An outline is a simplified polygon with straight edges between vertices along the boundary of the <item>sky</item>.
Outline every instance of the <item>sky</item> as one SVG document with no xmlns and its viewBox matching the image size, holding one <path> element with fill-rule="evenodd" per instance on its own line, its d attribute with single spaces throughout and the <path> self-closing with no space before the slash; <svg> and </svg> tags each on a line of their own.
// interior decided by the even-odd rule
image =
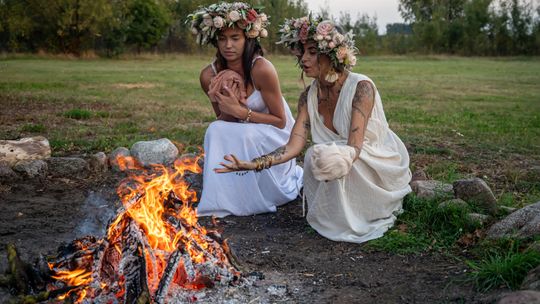
<svg viewBox="0 0 540 304">
<path fill-rule="evenodd" d="M 353 22 L 357 19 L 357 15 L 366 13 L 371 17 L 376 15 L 379 33 L 383 34 L 386 30 L 386 23 L 404 22 L 398 11 L 398 6 L 399 0 L 320 0 L 304 0 L 310 10 L 316 13 L 320 12 L 322 7 L 330 8 L 330 14 L 337 18 L 339 15 L 340 11 L 349 12 Z"/>
</svg>

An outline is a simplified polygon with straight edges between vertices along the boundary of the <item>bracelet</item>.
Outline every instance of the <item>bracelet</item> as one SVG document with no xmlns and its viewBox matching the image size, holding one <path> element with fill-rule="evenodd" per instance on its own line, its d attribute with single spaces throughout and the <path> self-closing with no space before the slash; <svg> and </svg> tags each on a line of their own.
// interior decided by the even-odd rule
<svg viewBox="0 0 540 304">
<path fill-rule="evenodd" d="M 253 159 L 252 162 L 254 162 L 256 165 L 255 171 L 258 172 L 262 171 L 263 169 L 267 169 L 271 167 L 273 163 L 273 156 L 271 155 L 264 155 Z"/>
<path fill-rule="evenodd" d="M 252 113 L 252 110 L 249 108 L 247 108 L 248 110 L 246 118 L 244 120 L 245 123 L 251 122 L 250 121 Z"/>
</svg>

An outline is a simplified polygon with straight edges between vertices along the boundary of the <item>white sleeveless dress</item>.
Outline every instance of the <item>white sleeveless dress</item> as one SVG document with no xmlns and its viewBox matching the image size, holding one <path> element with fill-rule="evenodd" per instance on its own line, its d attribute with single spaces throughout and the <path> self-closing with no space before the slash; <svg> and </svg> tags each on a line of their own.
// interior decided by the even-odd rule
<svg viewBox="0 0 540 304">
<path fill-rule="evenodd" d="M 345 81 L 334 112 L 333 121 L 337 134 L 326 127 L 318 111 L 317 88 L 317 80 L 313 81 L 308 94 L 308 109 L 311 125 L 312 140 L 316 144 L 334 142 L 339 145 L 345 145 L 348 140 L 352 109 L 352 102 L 358 81 L 366 80 L 372 83 L 376 91 L 374 107 L 368 122 L 362 149 L 358 159 L 354 162 L 351 171 L 345 177 L 327 182 L 320 182 L 314 178 L 310 168 L 312 148 L 307 150 L 304 166 L 304 191 L 308 205 L 307 221 L 318 233 L 332 240 L 359 243 L 381 237 L 394 223 L 397 214 L 402 211 L 402 198 L 411 191 L 409 184 L 411 177 L 409 166 L 409 156 L 405 146 L 395 133 L 390 130 L 384 113 L 380 96 L 372 80 L 362 74 L 350 73 Z"/>
<path fill-rule="evenodd" d="M 297 197 L 302 185 L 303 169 L 296 165 L 295 159 L 259 172 L 250 171 L 243 175 L 236 175 L 235 173 L 217 174 L 212 169 L 222 167 L 218 164 L 224 161 L 223 157 L 227 154 L 233 154 L 242 160 L 250 160 L 273 151 L 287 143 L 294 123 L 294 119 L 289 107 L 284 98 L 282 98 L 287 120 L 285 128 L 281 129 L 268 124 L 246 123 L 229 122 L 218 120 L 211 123 L 206 131 L 204 142 L 205 160 L 204 164 L 202 196 L 197 208 L 198 216 L 210 216 L 223 217 L 229 215 L 243 216 L 276 211 L 276 207 L 291 201 Z M 247 99 L 247 106 L 256 112 L 270 113 L 259 90 L 255 90 Z M 253 62 L 258 59 L 263 57 L 256 57 Z"/>
</svg>

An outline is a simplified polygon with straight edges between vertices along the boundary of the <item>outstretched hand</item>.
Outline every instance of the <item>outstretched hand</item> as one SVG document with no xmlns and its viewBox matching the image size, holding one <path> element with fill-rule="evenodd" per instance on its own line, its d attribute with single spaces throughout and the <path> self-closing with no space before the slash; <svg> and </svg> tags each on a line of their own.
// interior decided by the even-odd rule
<svg viewBox="0 0 540 304">
<path fill-rule="evenodd" d="M 224 168 L 214 168 L 215 173 L 226 173 L 238 171 L 254 170 L 256 168 L 256 164 L 250 162 L 239 160 L 235 155 L 231 154 L 229 155 L 225 155 L 224 158 L 229 163 L 221 162 L 220 165 Z"/>
</svg>

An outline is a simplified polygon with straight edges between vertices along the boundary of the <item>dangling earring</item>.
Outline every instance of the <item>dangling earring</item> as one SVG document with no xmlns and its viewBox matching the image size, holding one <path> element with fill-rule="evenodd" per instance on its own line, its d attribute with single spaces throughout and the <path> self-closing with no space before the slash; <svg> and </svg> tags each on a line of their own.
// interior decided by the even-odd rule
<svg viewBox="0 0 540 304">
<path fill-rule="evenodd" d="M 331 67 L 330 71 L 326 74 L 325 79 L 327 82 L 332 83 L 336 82 L 339 77 L 338 73 L 335 71 L 334 67 Z"/>
</svg>

